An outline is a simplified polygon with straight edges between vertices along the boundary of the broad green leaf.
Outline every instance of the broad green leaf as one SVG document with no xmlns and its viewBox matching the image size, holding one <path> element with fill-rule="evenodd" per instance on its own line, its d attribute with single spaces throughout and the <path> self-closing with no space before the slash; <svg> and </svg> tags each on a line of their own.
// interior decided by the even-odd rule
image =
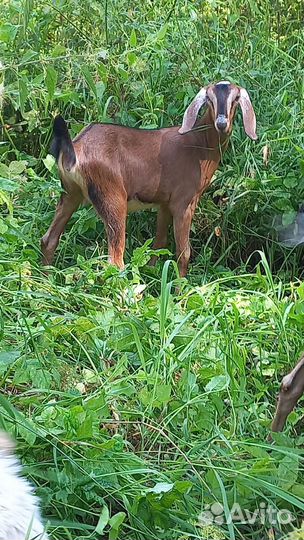
<svg viewBox="0 0 304 540">
<path fill-rule="evenodd" d="M 5 164 L 0 162 L 0 176 L 4 178 L 10 178 L 10 172 L 9 167 Z"/>
<path fill-rule="evenodd" d="M 282 225 L 285 227 L 293 223 L 294 223 L 297 214 L 298 213 L 294 211 L 290 211 L 285 213 L 282 215 Z"/>
<path fill-rule="evenodd" d="M 161 482 L 156 484 L 155 485 L 154 487 L 149 489 L 148 491 L 156 494 L 165 493 L 173 489 L 174 485 L 174 483 L 165 483 Z"/>
<path fill-rule="evenodd" d="M 9 165 L 9 169 L 10 177 L 18 176 L 24 172 L 27 166 L 27 161 L 23 160 L 19 160 L 21 161 L 11 161 Z"/>
<path fill-rule="evenodd" d="M 96 93 L 98 101 L 101 102 L 105 91 L 106 90 L 106 86 L 102 81 L 98 81 L 95 86 L 96 88 Z"/>
<path fill-rule="evenodd" d="M 156 42 L 163 40 L 166 35 L 168 28 L 168 24 L 165 24 L 157 33 L 155 37 Z"/>
<path fill-rule="evenodd" d="M 38 54 L 36 51 L 31 50 L 27 50 L 23 56 L 22 57 L 20 63 L 23 64 L 28 62 L 39 55 Z"/>
<path fill-rule="evenodd" d="M 46 69 L 45 78 L 45 83 L 47 88 L 49 101 L 51 102 L 53 99 L 56 87 L 58 74 L 56 70 L 50 65 L 48 65 Z"/>
<path fill-rule="evenodd" d="M 304 499 L 304 484 L 294 484 L 291 489 L 292 493 L 301 499 Z"/>
<path fill-rule="evenodd" d="M 19 25 L 14 25 L 10 23 L 3 23 L 1 24 L 0 25 L 0 41 L 7 43 L 8 43 L 12 42 L 15 38 L 18 30 Z"/>
<path fill-rule="evenodd" d="M 132 29 L 130 37 L 130 46 L 132 47 L 136 47 L 137 43 L 137 39 L 135 29 Z"/>
<path fill-rule="evenodd" d="M 0 406 L 5 410 L 5 414 L 15 422 L 18 430 L 21 436 L 25 439 L 28 444 L 32 446 L 34 444 L 36 437 L 36 429 L 34 424 L 32 420 L 26 417 L 23 413 L 19 411 L 15 408 L 7 397 L 0 393 Z"/>
<path fill-rule="evenodd" d="M 104 530 L 109 521 L 109 510 L 107 506 L 105 504 L 102 508 L 100 515 L 95 531 L 97 534 L 102 534 Z"/>
<path fill-rule="evenodd" d="M 0 176 L 0 192 L 1 190 L 13 193 L 19 189 L 19 184 L 15 181 L 9 180 L 5 178 L 1 178 Z"/>
<path fill-rule="evenodd" d="M 66 52 L 66 48 L 62 45 L 58 43 L 57 43 L 53 49 L 52 49 L 51 53 L 53 57 L 63 56 Z"/>
<path fill-rule="evenodd" d="M 87 410 L 96 411 L 100 415 L 105 417 L 109 415 L 109 410 L 107 405 L 105 401 L 104 393 L 100 393 L 100 395 L 98 396 L 93 396 L 86 400 L 85 400 L 84 404 L 84 408 Z"/>
<path fill-rule="evenodd" d="M 230 381 L 230 379 L 228 375 L 220 375 L 218 376 L 214 376 L 209 382 L 206 386 L 205 390 L 208 392 L 218 392 L 228 388 Z"/>
<path fill-rule="evenodd" d="M 118 529 L 120 526 L 124 521 L 126 517 L 126 516 L 125 512 L 119 512 L 112 516 L 109 521 L 109 525 L 113 528 Z"/>
<path fill-rule="evenodd" d="M 185 493 L 189 491 L 193 486 L 193 483 L 189 481 L 185 480 L 183 481 L 176 481 L 174 485 L 174 487 L 177 491 L 181 493 Z"/>
<path fill-rule="evenodd" d="M 56 161 L 54 157 L 52 155 L 48 154 L 43 160 L 43 162 L 47 170 L 52 171 L 55 165 Z"/>
<path fill-rule="evenodd" d="M 127 58 L 129 66 L 130 66 L 134 65 L 137 60 L 137 57 L 135 53 L 134 52 L 130 52 L 127 54 Z"/>
<path fill-rule="evenodd" d="M 92 438 L 93 434 L 93 424 L 94 418 L 93 414 L 89 413 L 87 413 L 84 420 L 81 420 L 80 426 L 77 430 L 77 437 L 80 439 L 88 439 Z"/>
<path fill-rule="evenodd" d="M 17 351 L 12 350 L 8 351 L 0 351 L 0 368 L 8 366 L 14 362 L 15 362 L 16 359 L 20 357 L 20 351 Z"/>
<path fill-rule="evenodd" d="M 296 454 L 291 454 L 284 457 L 281 461 L 278 468 L 278 472 L 279 486 L 288 491 L 289 491 L 292 486 L 296 483 L 299 471 L 299 456 Z"/>
<path fill-rule="evenodd" d="M 89 87 L 97 99 L 97 92 L 96 85 L 93 78 L 88 66 L 84 65 L 82 67 L 82 72 Z"/>
<path fill-rule="evenodd" d="M 293 188 L 297 186 L 299 182 L 299 179 L 292 175 L 287 175 L 283 181 L 285 187 L 289 188 Z"/>
<path fill-rule="evenodd" d="M 158 384 L 156 388 L 156 400 L 162 404 L 163 404 L 167 403 L 170 399 L 171 393 L 171 385 L 167 384 Z"/>
<path fill-rule="evenodd" d="M 27 100 L 29 93 L 27 82 L 24 77 L 20 77 L 18 82 L 19 86 L 19 95 L 20 109 L 23 116 L 25 113 L 25 104 Z"/>
</svg>

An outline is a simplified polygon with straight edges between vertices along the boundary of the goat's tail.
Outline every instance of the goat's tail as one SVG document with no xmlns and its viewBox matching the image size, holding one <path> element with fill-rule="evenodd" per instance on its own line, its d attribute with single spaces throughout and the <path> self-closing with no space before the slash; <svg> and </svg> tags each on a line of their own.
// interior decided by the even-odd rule
<svg viewBox="0 0 304 540">
<path fill-rule="evenodd" d="M 50 152 L 55 158 L 57 162 L 62 151 L 62 164 L 65 169 L 70 170 L 76 162 L 76 156 L 71 138 L 69 134 L 68 128 L 66 123 L 62 116 L 60 115 L 55 117 L 53 127 L 53 139 L 51 145 Z"/>
</svg>

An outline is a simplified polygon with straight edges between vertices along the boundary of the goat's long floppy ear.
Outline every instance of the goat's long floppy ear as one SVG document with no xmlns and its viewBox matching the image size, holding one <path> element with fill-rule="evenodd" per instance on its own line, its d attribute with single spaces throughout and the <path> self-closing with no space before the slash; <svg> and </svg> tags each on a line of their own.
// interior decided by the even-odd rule
<svg viewBox="0 0 304 540">
<path fill-rule="evenodd" d="M 239 102 L 242 112 L 244 128 L 246 133 L 251 139 L 255 140 L 257 139 L 256 130 L 256 116 L 247 91 L 243 88 L 241 88 L 240 93 Z"/>
<path fill-rule="evenodd" d="M 178 130 L 180 134 L 186 133 L 192 129 L 196 121 L 197 116 L 200 109 L 206 101 L 206 89 L 205 87 L 200 90 L 186 110 L 184 114 L 183 121 L 181 128 Z"/>
</svg>

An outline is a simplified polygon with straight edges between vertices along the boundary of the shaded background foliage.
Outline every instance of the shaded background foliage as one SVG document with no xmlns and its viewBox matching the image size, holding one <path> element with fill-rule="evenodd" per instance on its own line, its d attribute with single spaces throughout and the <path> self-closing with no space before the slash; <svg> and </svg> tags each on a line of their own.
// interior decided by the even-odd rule
<svg viewBox="0 0 304 540">
<path fill-rule="evenodd" d="M 50 519 L 54 539 L 96 537 L 144 539 L 220 538 L 238 539 L 285 538 L 292 526 L 237 523 L 203 528 L 199 513 L 217 500 L 227 512 L 236 501 L 253 512 L 260 502 L 270 502 L 276 509 L 287 508 L 295 515 L 294 526 L 300 526 L 304 506 L 302 438 L 294 428 L 301 419 L 301 411 L 292 413 L 288 433 L 294 437 L 277 436 L 275 447 L 265 442 L 280 375 L 294 362 L 302 347 L 304 293 L 302 282 L 302 248 L 289 250 L 277 243 L 276 220 L 288 226 L 303 201 L 304 152 L 303 147 L 303 2 L 199 1 L 94 1 L 1 1 L 0 26 L 0 58 L 4 91 L 1 96 L 0 193 L 0 425 L 16 433 L 23 461 L 42 498 L 44 512 Z M 113 121 L 139 127 L 160 127 L 180 123 L 185 108 L 200 86 L 221 79 L 228 79 L 248 89 L 257 114 L 259 139 L 256 144 L 246 139 L 238 113 L 229 149 L 211 187 L 201 201 L 192 228 L 193 261 L 189 280 L 178 297 L 170 293 L 170 264 L 153 270 L 146 267 L 150 247 L 144 242 L 154 234 L 155 213 L 133 214 L 128 224 L 127 269 L 122 275 L 104 263 L 106 248 L 103 227 L 92 209 L 82 208 L 74 215 L 58 249 L 56 267 L 47 278 L 41 274 L 39 240 L 51 221 L 61 186 L 48 155 L 53 115 L 60 110 L 75 135 L 88 121 Z"/>
</svg>

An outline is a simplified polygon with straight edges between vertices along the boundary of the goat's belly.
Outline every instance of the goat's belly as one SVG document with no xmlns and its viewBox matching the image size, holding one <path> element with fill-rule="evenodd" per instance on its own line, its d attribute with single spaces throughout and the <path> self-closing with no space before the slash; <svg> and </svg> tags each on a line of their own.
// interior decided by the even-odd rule
<svg viewBox="0 0 304 540">
<path fill-rule="evenodd" d="M 144 203 L 139 200 L 135 199 L 133 200 L 129 200 L 127 204 L 127 209 L 128 213 L 144 210 L 154 208 L 158 208 L 158 205 L 154 203 Z"/>
</svg>

